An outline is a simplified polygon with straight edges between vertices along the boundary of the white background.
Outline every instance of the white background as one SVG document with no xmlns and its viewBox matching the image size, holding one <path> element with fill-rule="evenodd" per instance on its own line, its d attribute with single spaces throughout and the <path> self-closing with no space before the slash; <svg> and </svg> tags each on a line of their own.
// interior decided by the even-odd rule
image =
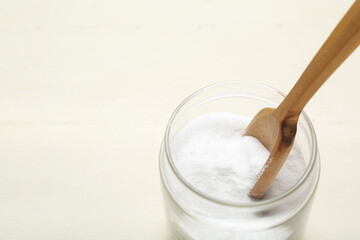
<svg viewBox="0 0 360 240">
<path fill-rule="evenodd" d="M 249 1 L 227 0 L 126 0 L 31 0 L 0 0 L 0 239 L 28 240 L 35 239 L 86 239 L 165 240 L 165 225 L 158 167 L 158 154 L 167 121 L 175 107 L 187 96 L 199 88 L 221 81 L 238 80 L 254 81 L 270 85 L 287 93 L 336 24 L 351 5 L 352 0 L 265 0 Z M 360 50 L 357 50 L 319 91 L 306 108 L 317 132 L 322 163 L 321 179 L 306 233 L 306 239 L 359 239 L 360 158 L 360 94 Z"/>
</svg>

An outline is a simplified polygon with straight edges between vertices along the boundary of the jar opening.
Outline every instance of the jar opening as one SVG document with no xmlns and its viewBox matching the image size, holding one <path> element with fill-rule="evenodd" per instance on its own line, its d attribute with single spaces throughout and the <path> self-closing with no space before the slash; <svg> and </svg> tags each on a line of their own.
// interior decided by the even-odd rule
<svg viewBox="0 0 360 240">
<path fill-rule="evenodd" d="M 251 85 L 255 87 L 267 90 L 272 92 L 285 98 L 285 94 L 271 87 L 261 84 L 252 82 L 234 81 L 229 82 L 224 82 L 215 84 L 201 89 L 192 94 L 183 101 L 175 110 L 171 116 L 167 126 L 164 141 L 164 147 L 167 160 L 169 163 L 177 178 L 189 189 L 196 194 L 210 201 L 223 205 L 235 207 L 252 207 L 269 205 L 277 202 L 288 197 L 298 189 L 302 184 L 306 182 L 314 168 L 315 163 L 317 159 L 317 144 L 315 132 L 312 124 L 305 112 L 300 113 L 304 119 L 304 124 L 308 127 L 310 134 L 311 147 L 310 156 L 310 160 L 304 173 L 300 179 L 289 189 L 283 193 L 276 197 L 264 200 L 256 201 L 249 203 L 239 203 L 227 201 L 208 195 L 200 191 L 186 180 L 178 170 L 172 158 L 170 148 L 170 136 L 172 129 L 174 123 L 179 115 L 180 110 L 182 110 L 185 104 L 198 95 L 212 89 L 226 85 Z"/>
</svg>

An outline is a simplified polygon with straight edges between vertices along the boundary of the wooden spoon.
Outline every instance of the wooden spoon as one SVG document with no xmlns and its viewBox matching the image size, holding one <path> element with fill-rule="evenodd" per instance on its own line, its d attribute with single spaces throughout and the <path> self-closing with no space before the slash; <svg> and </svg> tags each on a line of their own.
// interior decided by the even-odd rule
<svg viewBox="0 0 360 240">
<path fill-rule="evenodd" d="M 257 181 L 249 194 L 250 198 L 261 199 L 265 193 L 283 165 L 292 147 L 296 133 L 298 119 L 301 112 L 307 103 L 320 87 L 329 77 L 356 48 L 360 43 L 360 0 L 357 0 L 349 10 L 331 34 L 308 66 L 288 95 L 276 109 L 272 108 L 267 108 L 263 109 L 256 115 L 247 128 L 245 134 L 254 136 L 259 139 L 270 152 L 270 154 L 258 177 Z"/>
</svg>

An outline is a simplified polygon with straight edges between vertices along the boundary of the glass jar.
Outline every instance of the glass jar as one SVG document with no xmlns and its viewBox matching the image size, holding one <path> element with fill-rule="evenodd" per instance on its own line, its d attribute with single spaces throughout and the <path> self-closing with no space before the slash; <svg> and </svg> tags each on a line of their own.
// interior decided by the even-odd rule
<svg viewBox="0 0 360 240">
<path fill-rule="evenodd" d="M 192 119 L 200 115 L 213 112 L 228 112 L 253 117 L 261 109 L 267 107 L 276 107 L 284 99 L 285 95 L 276 89 L 260 84 L 249 82 L 224 82 L 204 88 L 194 93 L 184 100 L 176 109 L 169 120 L 160 153 L 160 169 L 163 195 L 168 227 L 169 239 L 220 240 L 255 239 L 302 239 L 312 202 L 318 182 L 320 171 L 320 163 L 315 133 L 312 124 L 304 111 L 299 118 L 297 134 L 295 141 L 300 146 L 307 168 L 300 180 L 291 188 L 279 196 L 265 200 L 239 204 L 218 199 L 214 196 L 209 196 L 199 191 L 186 180 L 177 169 L 171 157 L 171 140 L 175 133 L 185 124 Z"/>
</svg>

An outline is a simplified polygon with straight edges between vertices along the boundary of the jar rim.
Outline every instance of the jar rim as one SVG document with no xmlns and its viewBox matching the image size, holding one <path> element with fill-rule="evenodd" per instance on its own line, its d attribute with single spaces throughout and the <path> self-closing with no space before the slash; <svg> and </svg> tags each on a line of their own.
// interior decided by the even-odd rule
<svg viewBox="0 0 360 240">
<path fill-rule="evenodd" d="M 300 179 L 290 188 L 286 191 L 280 195 L 273 198 L 268 199 L 264 200 L 245 203 L 238 203 L 220 199 L 209 195 L 202 192 L 188 182 L 177 169 L 171 156 L 170 147 L 170 134 L 172 125 L 179 112 L 186 103 L 193 98 L 198 95 L 210 89 L 225 85 L 233 84 L 237 84 L 250 85 L 270 90 L 284 97 L 287 95 L 272 87 L 259 83 L 247 81 L 226 81 L 224 82 L 216 83 L 205 87 L 198 90 L 191 94 L 181 102 L 172 114 L 168 122 L 166 129 L 164 141 L 164 149 L 167 159 L 171 168 L 174 172 L 177 178 L 189 189 L 195 194 L 212 202 L 226 206 L 244 208 L 266 206 L 273 204 L 292 195 L 299 188 L 304 184 L 311 174 L 314 168 L 317 158 L 317 141 L 315 131 L 313 126 L 307 114 L 303 111 L 301 114 L 304 118 L 306 123 L 309 128 L 310 132 L 311 143 L 311 148 L 310 161 L 304 173 Z"/>
</svg>

